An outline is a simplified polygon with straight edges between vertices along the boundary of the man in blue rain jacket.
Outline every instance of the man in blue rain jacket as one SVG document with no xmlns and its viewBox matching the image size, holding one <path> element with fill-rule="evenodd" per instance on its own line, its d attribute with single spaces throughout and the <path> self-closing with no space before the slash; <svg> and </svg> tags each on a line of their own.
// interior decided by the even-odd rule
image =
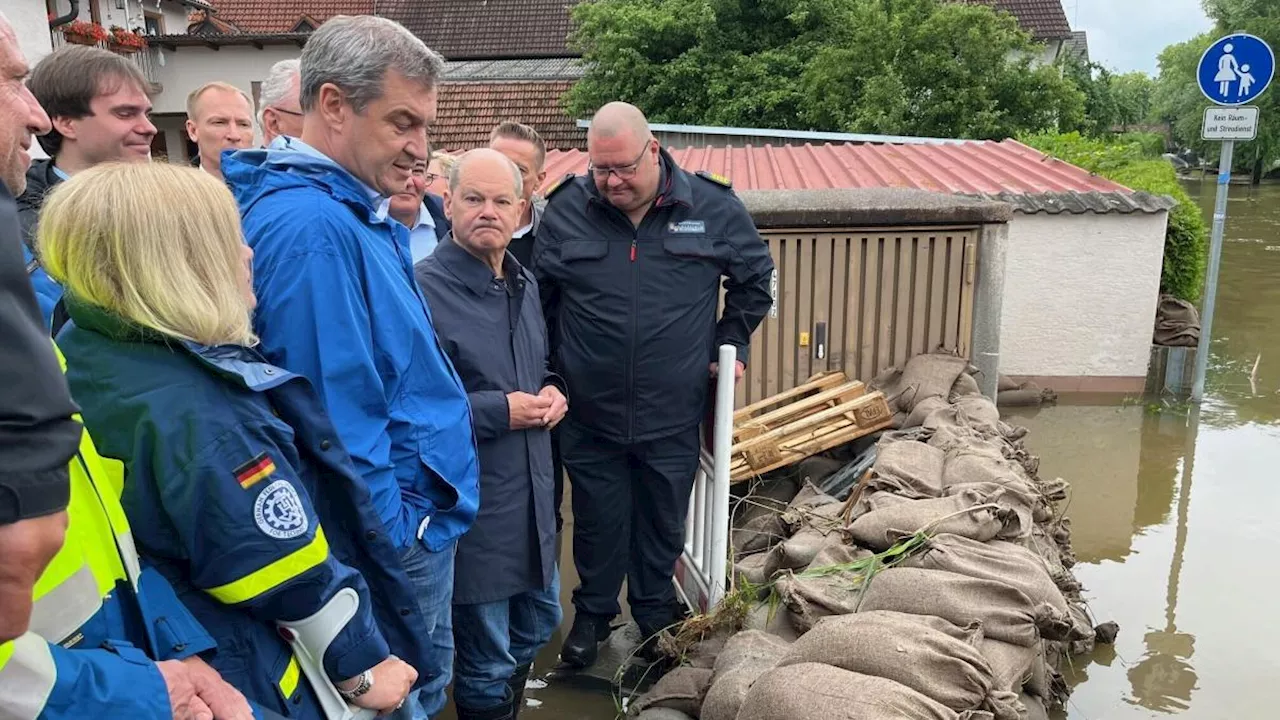
<svg viewBox="0 0 1280 720">
<path fill-rule="evenodd" d="M 456 541 L 474 522 L 478 506 L 478 465 L 466 391 L 436 337 L 428 308 L 414 280 L 408 230 L 388 216 L 388 198 L 408 188 L 414 164 L 428 158 L 426 127 L 435 119 L 436 85 L 444 61 L 398 23 L 366 16 L 330 20 L 310 37 L 302 55 L 300 103 L 305 116 L 302 138 L 287 138 L 283 149 L 247 150 L 223 157 L 223 174 L 241 206 L 244 234 L 254 250 L 255 324 L 265 355 L 275 364 L 308 377 L 316 385 L 393 541 L 399 546 L 437 651 L 429 667 L 417 667 L 425 679 L 416 717 L 432 716 L 443 710 L 453 655 L 450 609 Z"/>
</svg>

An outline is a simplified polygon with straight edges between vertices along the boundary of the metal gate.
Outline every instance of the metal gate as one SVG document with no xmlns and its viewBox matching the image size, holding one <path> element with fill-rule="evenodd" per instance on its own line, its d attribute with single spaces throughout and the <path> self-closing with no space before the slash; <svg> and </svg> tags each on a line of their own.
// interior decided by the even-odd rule
<svg viewBox="0 0 1280 720">
<path fill-rule="evenodd" d="M 899 227 L 883 229 L 812 230 L 792 229 L 762 231 L 777 269 L 774 307 L 752 338 L 747 373 L 735 392 L 738 408 L 799 385 L 816 372 L 839 369 L 852 378 L 868 380 L 881 370 L 900 364 L 917 354 L 943 348 L 969 356 L 979 227 Z"/>
</svg>

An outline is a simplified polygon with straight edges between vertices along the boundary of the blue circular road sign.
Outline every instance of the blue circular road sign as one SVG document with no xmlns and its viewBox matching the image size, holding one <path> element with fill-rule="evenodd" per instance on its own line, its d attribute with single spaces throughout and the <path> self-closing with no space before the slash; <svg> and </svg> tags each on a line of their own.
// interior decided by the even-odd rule
<svg viewBox="0 0 1280 720">
<path fill-rule="evenodd" d="M 1261 95 L 1271 83 L 1275 69 L 1275 56 L 1269 45 L 1260 38 L 1247 34 L 1234 34 L 1219 39 L 1202 55 L 1198 71 L 1198 84 L 1203 94 L 1214 103 L 1226 106 L 1237 106 L 1251 102 Z"/>
</svg>

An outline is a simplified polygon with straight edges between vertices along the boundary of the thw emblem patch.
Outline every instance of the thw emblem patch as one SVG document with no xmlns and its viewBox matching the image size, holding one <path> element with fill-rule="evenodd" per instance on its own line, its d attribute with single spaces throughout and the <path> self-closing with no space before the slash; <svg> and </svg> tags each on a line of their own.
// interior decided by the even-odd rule
<svg viewBox="0 0 1280 720">
<path fill-rule="evenodd" d="M 293 485 L 286 480 L 281 479 L 273 482 L 261 491 L 255 502 L 254 509 L 255 521 L 260 530 L 268 536 L 277 539 L 290 539 L 303 535 L 308 530 L 309 522 L 301 499 Z"/>
</svg>

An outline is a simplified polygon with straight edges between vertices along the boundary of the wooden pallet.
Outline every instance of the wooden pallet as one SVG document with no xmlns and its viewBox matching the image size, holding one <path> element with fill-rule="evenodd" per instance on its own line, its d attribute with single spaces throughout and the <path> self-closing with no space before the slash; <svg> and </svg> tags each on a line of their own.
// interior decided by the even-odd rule
<svg viewBox="0 0 1280 720">
<path fill-rule="evenodd" d="M 838 446 L 887 427 L 893 418 L 884 396 L 877 392 L 869 393 L 863 383 L 849 380 L 842 372 L 827 372 L 816 375 L 802 385 L 738 410 L 734 415 L 734 444 L 731 449 L 731 479 L 735 482 L 797 463 L 807 457 Z"/>
</svg>

